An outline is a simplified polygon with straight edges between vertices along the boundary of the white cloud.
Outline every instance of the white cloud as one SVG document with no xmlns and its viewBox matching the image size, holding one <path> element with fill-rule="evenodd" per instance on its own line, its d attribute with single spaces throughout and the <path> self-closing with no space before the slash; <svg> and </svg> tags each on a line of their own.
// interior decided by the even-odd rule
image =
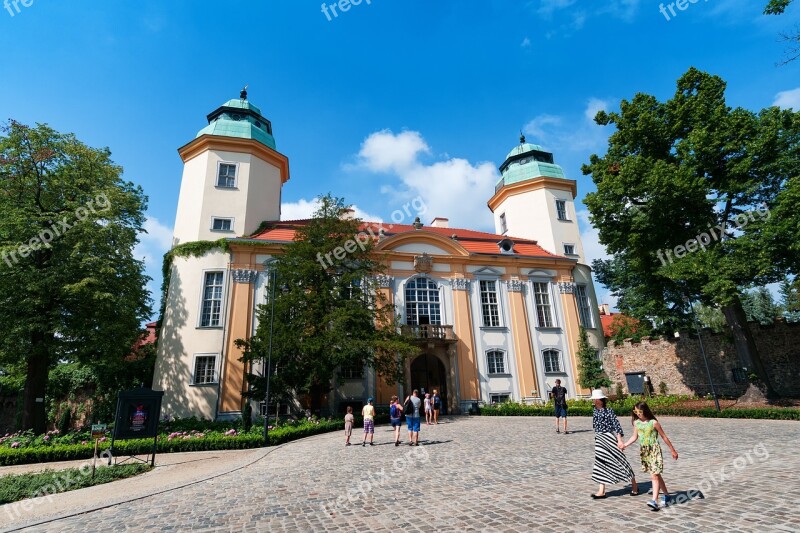
<svg viewBox="0 0 800 533">
<path fill-rule="evenodd" d="M 287 221 L 308 219 L 312 217 L 313 213 L 318 209 L 320 204 L 319 199 L 310 200 L 302 199 L 296 202 L 283 203 L 281 206 L 281 220 Z M 356 217 L 366 221 L 380 222 L 384 221 L 378 216 L 374 215 L 362 210 L 354 204 L 353 208 Z"/>
<path fill-rule="evenodd" d="M 582 152 L 600 150 L 608 139 L 609 130 L 594 123 L 594 117 L 598 111 L 608 109 L 610 105 L 609 101 L 592 97 L 587 101 L 582 116 L 582 120 L 570 120 L 566 117 L 545 114 L 535 117 L 523 127 L 525 133 L 540 144 L 555 151 L 564 152 Z"/>
<path fill-rule="evenodd" d="M 797 111 L 800 110 L 800 87 L 795 89 L 779 92 L 776 96 L 772 105 L 785 109 L 793 109 Z"/>
<path fill-rule="evenodd" d="M 528 48 L 532 46 L 532 43 L 529 37 L 525 37 L 522 42 L 520 46 L 523 48 Z"/>
<path fill-rule="evenodd" d="M 488 162 L 473 164 L 466 159 L 449 157 L 429 164 L 419 160 L 421 155 L 431 153 L 430 149 L 419 132 L 409 131 L 395 134 L 388 130 L 382 130 L 371 135 L 365 139 L 359 152 L 360 166 L 376 172 L 391 172 L 399 178 L 401 187 L 384 186 L 380 192 L 393 196 L 388 207 L 393 213 L 399 211 L 404 214 L 403 220 L 393 219 L 397 222 L 411 223 L 418 214 L 423 223 L 428 224 L 435 216 L 449 218 L 451 226 L 493 231 L 493 219 L 484 202 L 491 196 L 499 176 L 494 163 Z M 406 213 L 405 205 L 415 197 L 421 197 L 425 206 L 421 211 Z"/>
<path fill-rule="evenodd" d="M 420 153 L 430 153 L 430 149 L 418 132 L 410 131 L 405 131 L 396 135 L 389 130 L 383 130 L 372 134 L 363 141 L 358 157 L 361 165 L 374 172 L 401 172 L 416 164 Z"/>
</svg>

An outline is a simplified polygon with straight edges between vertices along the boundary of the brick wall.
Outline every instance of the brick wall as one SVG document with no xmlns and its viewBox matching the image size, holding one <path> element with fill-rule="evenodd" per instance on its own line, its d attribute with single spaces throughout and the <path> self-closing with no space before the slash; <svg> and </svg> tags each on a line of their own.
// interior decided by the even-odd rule
<svg viewBox="0 0 800 533">
<path fill-rule="evenodd" d="M 679 337 L 666 340 L 644 338 L 641 343 L 633 343 L 627 339 L 622 346 L 614 346 L 612 341 L 603 352 L 604 367 L 613 383 L 621 383 L 627 393 L 625 373 L 643 371 L 649 376 L 656 394 L 662 381 L 666 384 L 668 394 L 706 395 L 711 391 L 697 336 L 682 331 Z M 772 383 L 778 393 L 787 397 L 800 397 L 800 324 L 778 320 L 775 324 L 767 326 L 751 323 L 750 328 Z M 733 370 L 742 367 L 732 344 L 724 334 L 716 334 L 708 330 L 702 330 L 701 334 L 713 382 L 718 394 L 737 397 L 747 389 L 747 383 L 735 383 Z"/>
</svg>

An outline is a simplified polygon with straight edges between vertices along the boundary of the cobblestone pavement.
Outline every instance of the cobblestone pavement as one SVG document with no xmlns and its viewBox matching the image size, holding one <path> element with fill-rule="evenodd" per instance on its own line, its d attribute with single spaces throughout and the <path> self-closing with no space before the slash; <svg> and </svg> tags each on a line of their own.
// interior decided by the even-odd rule
<svg viewBox="0 0 800 533">
<path fill-rule="evenodd" d="M 589 418 L 571 418 L 571 435 L 556 434 L 552 418 L 521 418 L 463 417 L 448 419 L 437 427 L 422 425 L 421 447 L 394 446 L 389 427 L 377 427 L 376 447 L 344 446 L 341 433 L 318 436 L 281 447 L 246 469 L 182 489 L 30 528 L 25 531 L 77 532 L 82 531 L 494 531 L 511 532 L 548 531 L 698 531 L 800 531 L 799 457 L 796 449 L 800 439 L 799 422 L 666 418 L 661 421 L 681 456 L 675 463 L 665 448 L 665 480 L 671 493 L 692 494 L 693 500 L 654 513 L 646 507 L 647 494 L 631 497 L 626 486 L 609 487 L 609 498 L 593 502 L 588 495 L 598 487 L 590 481 L 593 452 L 593 435 Z M 625 452 L 638 473 L 638 445 Z M 124 491 L 126 480 L 108 486 L 108 491 Z M 638 476 L 643 492 L 650 486 L 649 477 Z M 702 496 L 685 491 L 702 490 Z"/>
</svg>

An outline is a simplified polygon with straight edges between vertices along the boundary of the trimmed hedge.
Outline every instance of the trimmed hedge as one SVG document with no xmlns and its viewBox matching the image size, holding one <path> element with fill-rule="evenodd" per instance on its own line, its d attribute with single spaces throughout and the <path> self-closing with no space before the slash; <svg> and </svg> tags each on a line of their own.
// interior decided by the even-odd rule
<svg viewBox="0 0 800 533">
<path fill-rule="evenodd" d="M 648 402 L 655 415 L 660 416 L 702 417 L 709 418 L 750 419 L 800 420 L 800 409 L 753 408 L 737 409 L 725 409 L 721 411 L 711 408 L 688 408 L 670 405 L 654 405 Z M 552 404 L 540 405 L 525 405 L 511 402 L 498 405 L 484 406 L 478 411 L 481 416 L 554 416 L 554 409 Z M 571 416 L 592 416 L 593 408 L 581 401 L 570 404 L 567 412 Z M 632 410 L 632 405 L 628 406 L 628 400 L 621 402 L 609 402 L 609 407 L 613 408 L 618 416 L 628 416 Z"/>
<path fill-rule="evenodd" d="M 158 453 L 166 453 L 246 449 L 264 447 L 263 434 L 254 427 L 252 432 L 235 436 L 209 435 L 202 438 L 191 438 L 187 439 L 177 438 L 171 440 L 159 435 L 156 449 Z M 93 457 L 94 443 L 65 445 L 59 444 L 44 446 L 17 448 L 0 448 L 0 466 L 88 459 Z M 269 445 L 274 446 L 306 437 L 343 429 L 343 421 L 320 421 L 319 423 L 280 427 L 269 431 Z M 153 439 L 134 439 L 114 442 L 114 455 L 119 456 L 151 453 L 153 443 Z M 110 447 L 110 440 L 100 444 L 101 453 Z"/>
</svg>

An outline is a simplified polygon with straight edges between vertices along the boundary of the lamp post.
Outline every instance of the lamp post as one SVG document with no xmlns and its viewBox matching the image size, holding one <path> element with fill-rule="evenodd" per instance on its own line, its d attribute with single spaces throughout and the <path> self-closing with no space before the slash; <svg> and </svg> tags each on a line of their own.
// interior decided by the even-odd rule
<svg viewBox="0 0 800 533">
<path fill-rule="evenodd" d="M 689 303 L 698 336 L 699 343 L 708 378 L 715 404 L 716 410 L 721 411 L 719 402 L 713 382 L 707 357 L 705 352 L 700 329 L 699 321 L 695 312 L 692 301 L 688 296 L 685 300 Z"/>
<path fill-rule="evenodd" d="M 268 430 L 269 408 L 269 398 L 271 371 L 271 362 L 273 338 L 274 319 L 275 299 L 275 287 L 277 279 L 277 273 L 273 265 L 270 270 L 270 305 L 271 305 L 269 338 L 268 349 L 268 354 L 265 369 L 266 384 L 265 391 L 264 428 L 263 432 L 265 445 L 268 445 Z"/>
</svg>

